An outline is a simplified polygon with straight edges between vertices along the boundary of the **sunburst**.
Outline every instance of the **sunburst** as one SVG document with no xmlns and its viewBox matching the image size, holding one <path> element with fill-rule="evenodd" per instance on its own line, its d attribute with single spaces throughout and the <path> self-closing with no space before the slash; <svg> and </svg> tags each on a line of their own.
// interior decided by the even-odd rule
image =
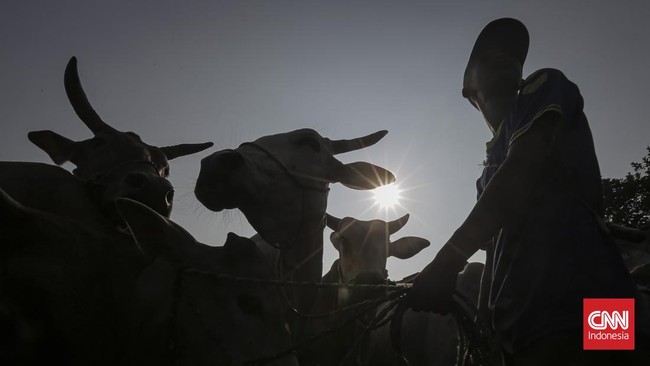
<svg viewBox="0 0 650 366">
<path fill-rule="evenodd" d="M 373 195 L 374 202 L 379 208 L 386 209 L 393 209 L 400 204 L 401 194 L 400 196 L 401 191 L 398 184 L 394 183 L 382 186 L 377 188 L 372 191 Z"/>
</svg>

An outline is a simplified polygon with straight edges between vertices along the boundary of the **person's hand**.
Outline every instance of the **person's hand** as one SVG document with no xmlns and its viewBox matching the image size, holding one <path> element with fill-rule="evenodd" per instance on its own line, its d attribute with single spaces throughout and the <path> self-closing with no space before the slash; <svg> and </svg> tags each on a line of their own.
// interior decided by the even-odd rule
<svg viewBox="0 0 650 366">
<path fill-rule="evenodd" d="M 438 253 L 432 262 L 426 266 L 420 274 L 415 279 L 412 287 L 407 294 L 406 298 L 411 308 L 415 311 L 432 311 L 443 315 L 450 312 L 452 305 L 452 296 L 455 290 L 458 273 L 463 270 L 467 263 L 466 259 L 458 250 L 451 246 L 451 243 L 447 243 Z"/>
</svg>

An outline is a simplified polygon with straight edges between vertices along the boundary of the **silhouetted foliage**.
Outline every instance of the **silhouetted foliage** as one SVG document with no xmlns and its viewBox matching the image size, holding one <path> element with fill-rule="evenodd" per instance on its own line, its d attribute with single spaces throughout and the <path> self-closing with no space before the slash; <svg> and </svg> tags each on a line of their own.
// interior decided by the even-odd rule
<svg viewBox="0 0 650 366">
<path fill-rule="evenodd" d="M 634 172 L 629 172 L 624 178 L 602 178 L 604 199 L 603 199 L 605 218 L 609 221 L 627 226 L 638 228 L 646 227 L 650 225 L 650 145 L 647 149 L 648 153 L 640 162 L 635 162 L 631 163 Z"/>
</svg>

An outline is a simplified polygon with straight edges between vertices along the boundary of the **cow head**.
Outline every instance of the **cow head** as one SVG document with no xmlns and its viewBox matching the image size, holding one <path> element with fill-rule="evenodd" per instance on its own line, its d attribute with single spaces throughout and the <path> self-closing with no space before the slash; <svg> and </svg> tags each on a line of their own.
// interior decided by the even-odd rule
<svg viewBox="0 0 650 366">
<path fill-rule="evenodd" d="M 183 144 L 161 148 L 144 143 L 138 135 L 132 132 L 120 132 L 103 121 L 90 104 L 82 88 L 77 71 L 76 58 L 72 57 L 67 66 L 64 79 L 67 96 L 76 113 L 82 121 L 93 133 L 95 137 L 81 141 L 72 141 L 52 131 L 33 131 L 28 134 L 29 140 L 46 152 L 55 163 L 60 165 L 68 161 L 72 162 L 76 167 L 73 172 L 78 178 L 94 185 L 97 198 L 105 213 L 114 220 L 119 219 L 114 209 L 114 200 L 120 197 L 130 198 L 146 204 L 162 215 L 168 217 L 171 211 L 174 190 L 171 184 L 166 178 L 169 173 L 168 161 L 177 157 L 195 153 L 210 147 L 213 143 L 195 144 Z"/>
<path fill-rule="evenodd" d="M 242 364 L 256 358 L 273 356 L 291 345 L 277 288 L 256 284 L 235 282 L 217 278 L 221 274 L 252 279 L 271 277 L 271 269 L 259 250 L 251 240 L 230 233 L 225 244 L 218 248 L 196 242 L 194 238 L 182 228 L 135 201 L 121 199 L 117 201 L 118 207 L 141 250 L 154 260 L 152 265 L 144 270 L 139 281 L 138 291 L 144 299 L 139 303 L 151 306 L 143 311 L 144 327 L 138 327 L 143 334 L 137 335 L 142 343 L 137 349 L 144 354 L 145 360 L 151 361 L 152 354 L 161 351 L 150 344 L 158 338 L 163 340 L 156 343 L 166 347 L 171 338 L 175 341 L 174 357 L 181 364 L 205 365 L 212 364 Z M 284 365 L 295 364 L 292 355 L 278 360 Z M 160 310 L 166 308 L 172 308 L 166 312 Z"/>
<path fill-rule="evenodd" d="M 322 230 L 329 183 L 339 182 L 354 189 L 370 189 L 393 182 L 396 178 L 389 171 L 369 163 L 361 162 L 345 164 L 336 159 L 333 155 L 363 148 L 372 145 L 381 139 L 388 131 L 380 131 L 364 137 L 351 140 L 332 140 L 323 137 L 312 129 L 301 129 L 295 131 L 263 137 L 251 143 L 244 143 L 236 149 L 219 151 L 203 159 L 195 193 L 200 202 L 213 212 L 236 207 L 240 209 L 257 232 L 268 242 L 281 244 L 306 234 Z"/>
<path fill-rule="evenodd" d="M 392 242 L 389 236 L 395 233 L 405 225 L 409 218 L 408 214 L 397 220 L 389 222 L 381 220 L 362 221 L 349 217 L 341 219 L 327 214 L 327 226 L 334 231 L 330 236 L 330 241 L 339 253 L 338 266 L 340 281 L 347 283 L 353 281 L 363 283 L 377 283 L 387 279 L 386 263 L 389 256 L 393 256 L 402 259 L 406 259 L 415 255 L 430 244 L 428 240 L 417 237 L 404 237 Z"/>
</svg>

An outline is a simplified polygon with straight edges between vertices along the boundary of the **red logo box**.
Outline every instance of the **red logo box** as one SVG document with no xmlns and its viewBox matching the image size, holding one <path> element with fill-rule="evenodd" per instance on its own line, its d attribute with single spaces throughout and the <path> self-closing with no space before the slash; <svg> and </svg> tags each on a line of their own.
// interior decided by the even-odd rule
<svg viewBox="0 0 650 366">
<path fill-rule="evenodd" d="M 635 344 L 634 333 L 635 318 L 634 314 L 635 304 L 635 298 L 624 298 L 620 299 L 584 299 L 583 304 L 583 350 L 634 350 Z"/>
</svg>

